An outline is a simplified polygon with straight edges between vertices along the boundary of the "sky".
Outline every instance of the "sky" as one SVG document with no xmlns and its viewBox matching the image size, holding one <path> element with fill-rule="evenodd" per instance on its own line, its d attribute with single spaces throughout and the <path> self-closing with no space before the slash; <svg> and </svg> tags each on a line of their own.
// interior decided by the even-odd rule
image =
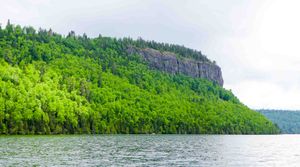
<svg viewBox="0 0 300 167">
<path fill-rule="evenodd" d="M 117 37 L 130 37 L 135 38 L 140 37 L 144 39 L 183 45 L 194 49 L 201 50 L 210 60 L 215 60 L 222 69 L 224 81 L 224 87 L 231 90 L 243 103 L 253 109 L 267 108 L 272 109 L 300 109 L 300 23 L 299 19 L 300 13 L 300 1 L 294 0 L 188 0 L 84 0 L 0 0 L 0 23 L 4 26 L 9 18 L 12 24 L 29 25 L 37 28 L 41 27 L 46 29 L 50 28 L 56 32 L 66 34 L 73 29 L 78 34 L 86 33 L 89 37 L 95 37 L 99 35 Z"/>
</svg>

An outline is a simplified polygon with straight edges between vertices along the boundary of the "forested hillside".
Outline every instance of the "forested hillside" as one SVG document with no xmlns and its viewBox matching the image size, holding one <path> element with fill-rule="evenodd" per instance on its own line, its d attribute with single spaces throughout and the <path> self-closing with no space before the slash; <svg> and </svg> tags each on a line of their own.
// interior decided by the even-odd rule
<svg viewBox="0 0 300 167">
<path fill-rule="evenodd" d="M 229 91 L 212 82 L 199 78 L 193 78 L 182 75 L 173 75 L 150 69 L 145 61 L 138 54 L 130 54 L 125 51 L 129 46 L 144 48 L 149 48 L 176 53 L 180 57 L 186 57 L 207 62 L 211 62 L 200 52 L 180 46 L 127 38 L 119 39 L 106 37 L 88 38 L 85 34 L 79 37 L 72 31 L 65 37 L 50 30 L 41 29 L 37 31 L 31 27 L 20 27 L 8 23 L 6 27 L 0 28 L 0 134 L 46 134 L 107 133 L 176 133 L 245 134 L 278 133 L 278 128 L 260 114 L 251 110 L 245 106 Z"/>
<path fill-rule="evenodd" d="M 279 128 L 280 128 L 282 133 L 291 134 L 300 134 L 300 111 L 286 110 L 257 110 L 261 113 L 276 124 L 277 124 Z"/>
</svg>

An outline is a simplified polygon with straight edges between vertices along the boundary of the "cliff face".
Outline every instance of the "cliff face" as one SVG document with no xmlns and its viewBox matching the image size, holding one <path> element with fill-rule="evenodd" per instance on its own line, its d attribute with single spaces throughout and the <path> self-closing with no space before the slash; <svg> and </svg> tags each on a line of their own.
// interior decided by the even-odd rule
<svg viewBox="0 0 300 167">
<path fill-rule="evenodd" d="M 197 61 L 192 59 L 184 58 L 177 58 L 177 57 L 174 53 L 168 52 L 160 52 L 160 51 L 148 48 L 142 49 L 133 47 L 129 47 L 128 49 L 128 53 L 133 54 L 135 53 L 140 55 L 148 62 L 150 67 L 156 69 L 167 72 L 173 74 L 182 74 L 187 75 L 193 77 L 197 77 L 206 79 L 214 82 L 220 85 L 221 86 L 223 86 L 223 81 L 221 69 L 219 66 L 210 62 L 205 62 Z"/>
</svg>

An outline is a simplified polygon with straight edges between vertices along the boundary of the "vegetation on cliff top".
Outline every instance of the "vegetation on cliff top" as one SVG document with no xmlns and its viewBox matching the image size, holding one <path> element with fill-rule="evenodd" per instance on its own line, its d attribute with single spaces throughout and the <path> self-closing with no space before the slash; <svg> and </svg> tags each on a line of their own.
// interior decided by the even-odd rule
<svg viewBox="0 0 300 167">
<path fill-rule="evenodd" d="M 22 27 L 9 24 L 4 28 L 0 28 L 0 134 L 57 134 L 90 133 L 174 133 L 247 134 L 278 133 L 278 128 L 260 114 L 249 109 L 241 103 L 232 93 L 213 83 L 202 79 L 189 77 L 181 75 L 172 75 L 149 69 L 146 62 L 141 59 L 139 55 L 128 55 L 126 49 L 130 44 L 139 47 L 149 47 L 161 50 L 171 51 L 186 57 L 192 57 L 199 60 L 208 61 L 201 53 L 181 46 L 155 43 L 141 40 L 123 39 L 118 39 L 101 36 L 91 39 L 85 35 L 77 37 L 73 31 L 66 37 L 51 31 L 41 29 L 37 31 L 31 27 Z"/>
</svg>

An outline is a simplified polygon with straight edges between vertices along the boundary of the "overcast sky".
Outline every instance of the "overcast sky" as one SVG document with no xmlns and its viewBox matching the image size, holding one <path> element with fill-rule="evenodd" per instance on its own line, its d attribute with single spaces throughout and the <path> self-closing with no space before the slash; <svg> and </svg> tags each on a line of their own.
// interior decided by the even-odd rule
<svg viewBox="0 0 300 167">
<path fill-rule="evenodd" d="M 86 33 L 91 38 L 100 35 L 118 37 L 141 37 L 145 39 L 184 45 L 201 51 L 209 58 L 216 61 L 221 66 L 225 83 L 224 87 L 231 90 L 245 104 L 254 109 L 264 108 L 285 109 L 300 109 L 300 14 L 300 1 L 293 0 L 183 0 L 87 0 L 0 0 L 0 22 L 4 26 L 9 18 L 13 24 L 29 25 L 39 28 L 50 28 L 59 33 L 66 34 L 72 29 L 78 34 Z"/>
</svg>

